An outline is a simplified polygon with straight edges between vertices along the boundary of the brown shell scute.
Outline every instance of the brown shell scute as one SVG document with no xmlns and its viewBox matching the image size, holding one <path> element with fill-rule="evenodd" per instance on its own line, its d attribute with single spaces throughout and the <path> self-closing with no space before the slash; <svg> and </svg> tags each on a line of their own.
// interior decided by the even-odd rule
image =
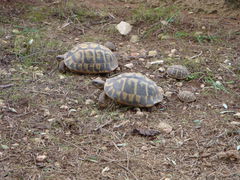
<svg viewBox="0 0 240 180">
<path fill-rule="evenodd" d="M 67 52 L 64 56 L 64 62 L 68 69 L 72 71 L 83 73 L 88 73 L 92 74 L 97 73 L 106 73 L 110 72 L 114 70 L 118 67 L 118 63 L 117 59 L 110 49 L 106 47 L 99 44 L 88 42 L 87 42 L 80 44 L 76 45 L 73 49 Z"/>
<path fill-rule="evenodd" d="M 190 102 L 192 102 L 196 100 L 196 96 L 190 91 L 180 91 L 178 95 L 178 97 L 181 101 L 189 103 Z"/>
<path fill-rule="evenodd" d="M 171 77 L 177 79 L 186 79 L 190 73 L 186 67 L 181 65 L 171 65 L 173 66 L 169 66 L 167 70 L 167 74 Z"/>
</svg>

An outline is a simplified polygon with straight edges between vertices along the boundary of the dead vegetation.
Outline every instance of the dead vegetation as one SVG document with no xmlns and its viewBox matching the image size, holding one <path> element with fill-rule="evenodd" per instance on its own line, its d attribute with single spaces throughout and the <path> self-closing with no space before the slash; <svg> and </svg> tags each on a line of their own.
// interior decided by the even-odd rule
<svg viewBox="0 0 240 180">
<path fill-rule="evenodd" d="M 193 8 L 185 7 L 183 1 L 176 8 L 166 2 L 158 1 L 108 1 L 45 1 L 5 1 L 0 8 L 0 140 L 0 179 L 100 179 L 123 179 L 127 180 L 154 179 L 170 180 L 185 179 L 217 179 L 236 180 L 240 178 L 239 140 L 239 117 L 234 114 L 240 111 L 240 58 L 239 50 L 240 45 L 239 18 L 233 9 L 230 17 L 228 10 L 224 14 L 205 10 L 198 12 Z M 149 59 L 127 58 L 118 59 L 121 64 L 134 63 L 132 69 L 123 68 L 123 72 L 140 72 L 146 74 L 167 92 L 172 92 L 171 96 L 165 97 L 164 102 L 151 112 L 141 108 L 141 111 L 113 103 L 105 109 L 98 109 L 97 101 L 100 91 L 91 85 L 91 80 L 97 76 L 70 73 L 63 75 L 56 71 L 57 62 L 54 57 L 65 52 L 78 42 L 92 41 L 104 44 L 108 39 L 117 45 L 119 53 L 130 55 L 156 50 L 160 55 Z M 172 64 L 179 64 L 186 65 L 192 73 L 187 80 L 181 81 L 167 78 L 157 69 L 166 67 Z M 192 90 L 197 95 L 197 101 L 190 103 L 185 103 L 178 100 L 175 91 L 180 90 Z M 115 25 L 122 20 L 131 21 L 134 27 L 130 35 L 122 37 L 115 29 Z M 133 33 L 141 37 L 139 43 L 133 43 L 128 40 Z M 163 64 L 147 67 L 148 62 L 163 60 Z"/>
</svg>

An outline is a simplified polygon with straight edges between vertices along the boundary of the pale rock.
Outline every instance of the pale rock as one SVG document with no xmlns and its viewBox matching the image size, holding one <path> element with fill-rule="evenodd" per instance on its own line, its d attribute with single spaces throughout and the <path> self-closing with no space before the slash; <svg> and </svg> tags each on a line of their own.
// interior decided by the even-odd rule
<svg viewBox="0 0 240 180">
<path fill-rule="evenodd" d="M 66 78 L 65 77 L 65 76 L 60 74 L 59 77 L 61 80 Z"/>
<path fill-rule="evenodd" d="M 97 112 L 93 110 L 92 110 L 90 114 L 90 116 L 93 116 L 97 115 Z"/>
<path fill-rule="evenodd" d="M 155 78 L 155 75 L 149 75 L 150 78 Z"/>
<path fill-rule="evenodd" d="M 48 109 L 44 109 L 44 114 L 43 112 L 44 117 L 46 117 L 50 115 L 50 111 Z"/>
<path fill-rule="evenodd" d="M 203 84 L 201 84 L 200 87 L 203 88 L 206 86 Z"/>
<path fill-rule="evenodd" d="M 234 121 L 230 122 L 231 125 L 235 125 L 239 126 L 240 124 L 240 122 L 236 121 Z"/>
<path fill-rule="evenodd" d="M 21 33 L 20 32 L 18 29 L 14 29 L 13 28 L 12 33 L 17 34 Z"/>
<path fill-rule="evenodd" d="M 171 53 L 170 54 L 169 52 L 168 57 L 173 57 L 175 55 Z"/>
<path fill-rule="evenodd" d="M 223 78 L 220 76 L 217 77 L 218 80 L 222 80 Z"/>
<path fill-rule="evenodd" d="M 124 66 L 130 69 L 132 69 L 134 67 L 133 63 L 127 63 L 129 64 L 125 64 Z"/>
<path fill-rule="evenodd" d="M 41 162 L 45 161 L 47 157 L 46 155 L 39 155 L 36 157 L 36 161 Z"/>
<path fill-rule="evenodd" d="M 173 92 L 167 91 L 166 91 L 164 95 L 168 98 L 170 98 L 173 94 Z"/>
<path fill-rule="evenodd" d="M 148 54 L 149 57 L 156 57 L 158 53 L 156 50 L 151 50 L 153 51 L 149 51 Z"/>
<path fill-rule="evenodd" d="M 132 35 L 130 39 L 130 42 L 135 43 L 139 42 L 139 36 L 135 35 Z"/>
<path fill-rule="evenodd" d="M 129 56 L 136 57 L 137 57 L 141 54 L 137 52 L 133 52 L 129 54 L 131 55 Z"/>
<path fill-rule="evenodd" d="M 44 75 L 42 71 L 36 71 L 35 74 L 37 76 L 42 77 Z"/>
<path fill-rule="evenodd" d="M 158 71 L 162 73 L 165 72 L 165 68 L 163 67 L 161 67 L 157 70 L 160 70 Z"/>
<path fill-rule="evenodd" d="M 139 61 L 145 61 L 145 59 L 143 58 L 139 58 Z"/>
<path fill-rule="evenodd" d="M 69 107 L 65 105 L 60 106 L 60 109 L 65 109 L 65 110 L 69 109 Z"/>
<path fill-rule="evenodd" d="M 150 62 L 151 65 L 155 65 L 158 64 L 156 65 L 161 64 L 161 66 L 164 62 L 164 60 L 156 60 L 158 61 L 154 61 Z"/>
<path fill-rule="evenodd" d="M 120 34 L 125 35 L 129 34 L 131 32 L 132 28 L 132 27 L 129 23 L 122 21 L 118 24 L 117 24 L 116 28 L 119 32 Z"/>
<path fill-rule="evenodd" d="M 195 36 L 199 36 L 203 34 L 203 32 L 202 32 L 198 31 L 200 32 L 195 32 L 194 34 Z"/>
<path fill-rule="evenodd" d="M 240 112 L 239 112 L 235 114 L 234 113 L 234 117 L 240 119 Z"/>
<path fill-rule="evenodd" d="M 175 54 L 177 51 L 177 49 L 171 49 L 170 53 L 171 51 L 171 54 Z"/>
<path fill-rule="evenodd" d="M 170 133 L 172 130 L 173 129 L 172 126 L 164 122 L 160 122 L 158 126 L 158 128 L 162 131 L 166 133 Z"/>
<path fill-rule="evenodd" d="M 139 111 L 137 111 L 136 114 L 138 116 L 143 116 L 145 114 L 143 112 Z"/>
<path fill-rule="evenodd" d="M 51 88 L 47 87 L 43 90 L 48 91 L 50 91 L 50 89 Z"/>
<path fill-rule="evenodd" d="M 183 83 L 181 82 L 177 82 L 175 85 L 178 87 L 182 87 L 183 85 Z"/>
<path fill-rule="evenodd" d="M 150 149 L 146 146 L 142 146 L 141 149 L 144 151 L 146 151 Z"/>
<path fill-rule="evenodd" d="M 55 120 L 55 118 L 51 118 L 51 119 L 46 120 L 49 122 L 54 122 Z"/>
<path fill-rule="evenodd" d="M 168 25 L 168 22 L 164 20 L 160 21 L 162 25 Z"/>
<path fill-rule="evenodd" d="M 6 104 L 5 104 L 3 99 L 0 99 L 0 108 L 2 108 L 6 107 Z"/>
<path fill-rule="evenodd" d="M 12 74 L 13 73 L 18 71 L 14 68 L 10 68 L 9 70 Z"/>
<path fill-rule="evenodd" d="M 90 99 L 86 99 L 85 104 L 87 105 L 94 104 L 94 101 Z"/>
</svg>

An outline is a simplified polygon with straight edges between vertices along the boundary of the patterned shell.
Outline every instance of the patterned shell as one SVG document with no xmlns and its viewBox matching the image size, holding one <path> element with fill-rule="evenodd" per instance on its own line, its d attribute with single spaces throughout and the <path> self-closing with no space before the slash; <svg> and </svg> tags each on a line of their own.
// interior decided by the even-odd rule
<svg viewBox="0 0 240 180">
<path fill-rule="evenodd" d="M 97 73 L 107 73 L 112 71 L 118 67 L 118 62 L 116 58 L 110 49 L 101 45 L 94 43 L 89 42 L 85 42 L 76 46 L 71 50 L 64 55 L 64 62 L 67 67 L 72 71 L 83 73 L 88 73 L 92 74 Z"/>
<path fill-rule="evenodd" d="M 196 100 L 196 96 L 190 91 L 180 91 L 178 95 L 178 97 L 181 101 L 186 102 L 192 102 Z"/>
<path fill-rule="evenodd" d="M 169 67 L 168 66 L 167 73 L 168 75 L 173 78 L 178 79 L 183 79 L 188 78 L 186 77 L 190 74 L 188 70 L 185 66 L 179 65 L 173 65 Z"/>
<path fill-rule="evenodd" d="M 114 77 L 106 80 L 106 82 L 104 86 L 104 90 L 107 96 L 121 104 L 122 104 L 139 107 L 150 107 L 157 103 L 161 102 L 163 98 L 162 91 L 161 92 L 162 89 L 156 85 L 156 83 L 139 73 L 124 73 Z"/>
</svg>

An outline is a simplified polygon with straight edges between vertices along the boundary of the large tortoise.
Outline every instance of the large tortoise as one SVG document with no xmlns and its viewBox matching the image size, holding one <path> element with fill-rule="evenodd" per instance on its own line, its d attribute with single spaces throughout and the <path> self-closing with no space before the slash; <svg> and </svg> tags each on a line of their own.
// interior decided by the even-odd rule
<svg viewBox="0 0 240 180">
<path fill-rule="evenodd" d="M 155 82 L 149 79 L 145 76 L 139 73 L 124 73 L 117 76 L 107 79 L 106 82 L 100 79 L 96 79 L 92 81 L 93 85 L 94 85 L 105 90 L 100 94 L 99 99 L 99 103 L 100 107 L 107 107 L 106 98 L 107 97 L 121 104 L 137 107 L 151 107 L 160 102 L 163 100 L 163 91 L 161 87 L 157 86 Z"/>
<path fill-rule="evenodd" d="M 111 72 L 117 68 L 118 67 L 118 63 L 117 59 L 110 49 L 102 45 L 90 42 L 86 42 L 76 45 L 74 48 L 62 55 L 57 56 L 57 59 L 61 61 L 59 65 L 59 71 L 63 73 L 67 71 L 71 71 L 75 72 L 91 74 L 102 73 L 107 73 Z"/>
</svg>

